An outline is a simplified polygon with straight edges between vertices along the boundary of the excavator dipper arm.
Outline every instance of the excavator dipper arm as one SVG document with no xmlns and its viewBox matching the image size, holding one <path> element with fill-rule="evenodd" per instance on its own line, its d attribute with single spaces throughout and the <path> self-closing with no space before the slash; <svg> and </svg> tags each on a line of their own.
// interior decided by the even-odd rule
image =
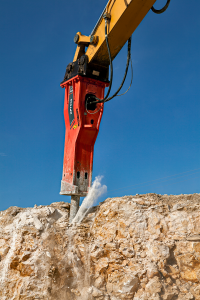
<svg viewBox="0 0 200 300">
<path fill-rule="evenodd" d="M 117 55 L 138 26 L 151 8 L 156 1 L 157 0 L 110 0 L 106 6 L 98 22 L 92 32 L 90 37 L 98 39 L 98 43 L 90 43 L 86 52 L 88 59 L 88 65 L 92 64 L 97 65 L 108 67 L 109 65 L 109 61 L 108 52 L 105 39 L 105 25 L 104 14 L 106 13 L 110 15 L 110 21 L 108 27 L 108 35 L 111 54 L 113 60 Z M 78 60 L 77 59 L 77 50 L 74 57 L 74 61 Z"/>
</svg>

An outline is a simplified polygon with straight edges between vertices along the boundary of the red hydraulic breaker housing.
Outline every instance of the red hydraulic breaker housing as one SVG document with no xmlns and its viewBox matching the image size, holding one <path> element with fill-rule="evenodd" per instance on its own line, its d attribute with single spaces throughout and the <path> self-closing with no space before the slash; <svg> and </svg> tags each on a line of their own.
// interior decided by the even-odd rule
<svg viewBox="0 0 200 300">
<path fill-rule="evenodd" d="M 98 80 L 77 75 L 74 77 L 62 83 L 61 82 L 61 87 L 65 89 L 64 112 L 65 124 L 66 129 L 64 154 L 63 171 L 60 194 L 67 195 L 86 196 L 88 189 L 91 185 L 92 179 L 93 156 L 94 146 L 98 133 L 103 111 L 103 103 L 89 103 L 90 96 L 94 95 L 98 98 L 103 99 L 104 95 L 104 90 L 108 83 Z"/>
</svg>

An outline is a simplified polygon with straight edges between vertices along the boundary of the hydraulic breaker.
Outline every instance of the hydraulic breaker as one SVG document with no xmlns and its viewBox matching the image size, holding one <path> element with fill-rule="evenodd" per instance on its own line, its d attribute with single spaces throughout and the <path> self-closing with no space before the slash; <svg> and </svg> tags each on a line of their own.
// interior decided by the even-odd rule
<svg viewBox="0 0 200 300">
<path fill-rule="evenodd" d="M 61 87 L 65 88 L 64 111 L 65 125 L 66 129 L 63 167 L 63 171 L 60 194 L 72 196 L 70 215 L 70 222 L 76 214 L 79 206 L 79 198 L 87 195 L 88 190 L 91 185 L 92 179 L 93 155 L 95 142 L 98 134 L 100 122 L 102 117 L 104 103 L 90 103 L 92 95 L 103 99 L 104 95 L 104 89 L 109 83 L 98 80 L 77 75 L 76 76 L 61 83 Z"/>
</svg>

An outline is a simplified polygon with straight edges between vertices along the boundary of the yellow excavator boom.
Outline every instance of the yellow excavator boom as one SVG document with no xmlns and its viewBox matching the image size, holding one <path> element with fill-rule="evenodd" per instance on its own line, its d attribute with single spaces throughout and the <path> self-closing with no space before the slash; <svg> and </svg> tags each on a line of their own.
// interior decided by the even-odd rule
<svg viewBox="0 0 200 300">
<path fill-rule="evenodd" d="M 114 59 L 126 42 L 138 26 L 156 1 L 157 0 L 109 0 L 102 14 L 97 23 L 90 36 L 90 40 L 85 36 L 82 36 L 80 32 L 76 33 L 76 38 L 77 47 L 73 62 L 75 61 L 84 54 L 84 46 L 88 46 L 86 53 L 85 53 L 88 57 L 88 64 L 99 65 L 102 67 L 109 67 L 109 59 L 108 50 L 106 45 L 105 34 L 105 21 L 103 17 L 106 14 L 108 14 L 110 18 L 108 25 L 108 33 L 109 43 L 112 60 Z M 84 41 L 84 37 L 85 37 L 85 44 Z"/>
</svg>

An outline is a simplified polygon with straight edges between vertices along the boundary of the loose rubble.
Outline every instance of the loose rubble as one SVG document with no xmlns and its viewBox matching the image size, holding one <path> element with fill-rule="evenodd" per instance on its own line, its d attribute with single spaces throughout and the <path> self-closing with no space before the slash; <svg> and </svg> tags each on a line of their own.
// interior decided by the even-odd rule
<svg viewBox="0 0 200 300">
<path fill-rule="evenodd" d="M 144 195 L 128 196 L 107 199 L 98 206 L 92 208 L 80 224 L 76 223 L 72 226 L 69 222 L 69 215 L 70 203 L 57 202 L 47 206 L 35 206 L 31 208 L 25 208 L 11 207 L 5 211 L 0 212 L 0 300 L 31 300 L 35 299 L 52 300 L 60 299 L 65 300 L 119 300 L 123 299 L 146 300 L 185 300 L 200 299 L 200 194 L 184 195 L 168 195 L 146 194 Z"/>
</svg>

